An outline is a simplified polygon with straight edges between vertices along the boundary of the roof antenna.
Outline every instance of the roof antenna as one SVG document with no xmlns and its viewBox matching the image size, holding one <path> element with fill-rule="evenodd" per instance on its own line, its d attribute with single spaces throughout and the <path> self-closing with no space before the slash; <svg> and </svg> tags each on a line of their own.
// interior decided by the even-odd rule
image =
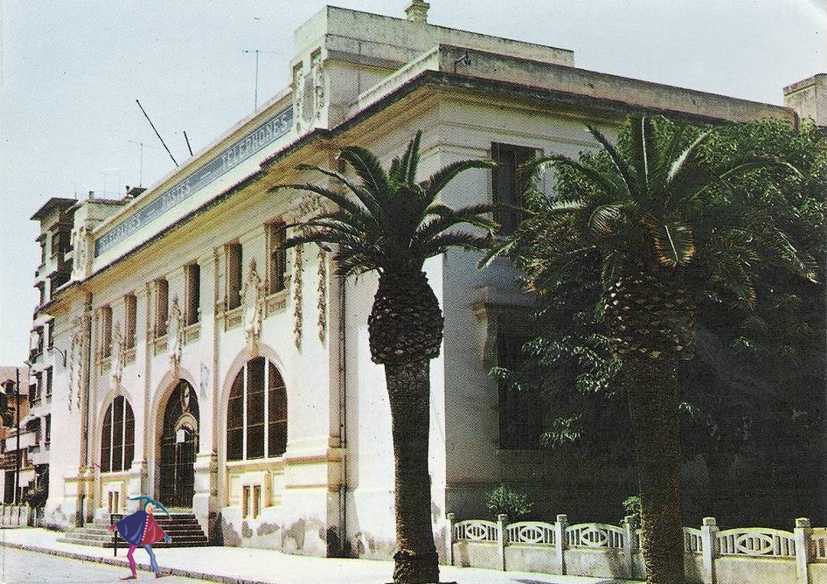
<svg viewBox="0 0 827 584">
<path fill-rule="evenodd" d="M 242 54 L 248 54 L 255 53 L 255 78 L 254 101 L 254 105 L 253 112 L 257 111 L 258 107 L 259 74 L 259 66 L 260 54 L 278 54 L 278 51 L 274 51 L 257 49 L 242 49 Z"/>
<path fill-rule="evenodd" d="M 187 134 L 185 130 L 183 130 L 183 134 L 189 151 L 190 156 L 193 156 L 193 152 Z"/>
<path fill-rule="evenodd" d="M 176 167 L 180 166 L 179 165 L 173 156 L 171 152 L 157 130 L 155 126 L 151 120 L 138 99 L 135 100 L 144 115 L 160 141 L 168 153 Z"/>
</svg>

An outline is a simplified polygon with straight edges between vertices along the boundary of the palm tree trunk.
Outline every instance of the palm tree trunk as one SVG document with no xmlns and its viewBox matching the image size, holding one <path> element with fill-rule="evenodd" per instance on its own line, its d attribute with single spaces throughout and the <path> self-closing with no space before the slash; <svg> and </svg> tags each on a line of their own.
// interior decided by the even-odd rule
<svg viewBox="0 0 827 584">
<path fill-rule="evenodd" d="M 395 584 L 418 584 L 435 583 L 439 581 L 438 559 L 434 542 L 431 515 L 431 493 L 428 463 L 430 407 L 429 359 L 425 358 L 401 363 L 385 363 L 385 373 L 391 411 L 395 467 L 396 550 L 393 580 Z"/>
<path fill-rule="evenodd" d="M 641 502 L 641 546 L 648 584 L 682 584 L 684 580 L 684 562 L 680 484 L 681 460 L 679 440 L 678 391 L 676 367 L 667 361 L 654 360 L 644 355 L 633 353 L 625 356 L 623 366 L 626 373 L 627 393 L 638 471 Z"/>
</svg>

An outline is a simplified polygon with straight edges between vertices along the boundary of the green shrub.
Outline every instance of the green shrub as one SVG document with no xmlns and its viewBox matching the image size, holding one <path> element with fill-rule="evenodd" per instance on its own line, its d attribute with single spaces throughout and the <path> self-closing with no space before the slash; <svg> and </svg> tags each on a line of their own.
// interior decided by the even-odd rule
<svg viewBox="0 0 827 584">
<path fill-rule="evenodd" d="M 625 513 L 625 517 L 630 517 L 633 529 L 639 528 L 640 526 L 641 501 L 638 495 L 628 497 L 623 501 L 623 505 Z"/>
<path fill-rule="evenodd" d="M 495 519 L 500 514 L 504 514 L 508 516 L 509 520 L 516 521 L 525 518 L 532 513 L 533 505 L 526 494 L 512 489 L 504 485 L 500 485 L 488 493 L 487 498 L 487 507 Z"/>
</svg>

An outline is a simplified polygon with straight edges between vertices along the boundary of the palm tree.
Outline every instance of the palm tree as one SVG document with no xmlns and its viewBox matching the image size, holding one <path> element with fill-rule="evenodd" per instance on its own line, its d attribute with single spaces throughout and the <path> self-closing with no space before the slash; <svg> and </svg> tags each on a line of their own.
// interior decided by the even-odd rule
<svg viewBox="0 0 827 584">
<path fill-rule="evenodd" d="M 422 182 L 416 182 L 421 135 L 418 131 L 401 158 L 394 158 L 387 173 L 373 153 L 359 146 L 344 147 L 337 156 L 357 174 L 355 182 L 340 173 L 305 164 L 297 168 L 316 171 L 333 180 L 338 190 L 312 184 L 278 185 L 271 190 L 288 188 L 312 192 L 337 205 L 334 211 L 323 213 L 301 224 L 302 232 L 286 239 L 286 248 L 309 243 L 338 247 L 334 257 L 337 274 L 344 277 L 375 271 L 379 274 L 378 288 L 368 322 L 371 360 L 384 366 L 391 413 L 395 468 L 396 544 L 394 582 L 401 584 L 438 582 L 438 564 L 431 519 L 431 491 L 428 467 L 429 426 L 429 362 L 439 355 L 443 332 L 443 319 L 439 304 L 423 270 L 424 261 L 453 247 L 475 250 L 488 249 L 495 224 L 485 216 L 493 210 L 489 205 L 477 205 L 454 210 L 436 201 L 441 191 L 460 173 L 471 168 L 492 168 L 492 161 L 470 160 L 449 164 Z M 486 230 L 487 237 L 454 227 L 465 224 Z"/>
<path fill-rule="evenodd" d="M 714 146 L 715 130 L 700 133 L 684 124 L 642 115 L 630 116 L 617 147 L 593 126 L 587 129 L 601 147 L 597 155 L 582 155 L 579 161 L 557 154 L 532 161 L 522 170 L 532 177 L 525 195 L 527 218 L 515 236 L 494 246 L 488 258 L 532 248 L 528 266 L 556 280 L 566 280 L 578 265 L 598 257 L 603 294 L 597 308 L 602 314 L 611 353 L 622 362 L 621 376 L 630 414 L 642 509 L 642 552 L 650 584 L 676 584 L 684 581 L 680 480 L 679 408 L 677 364 L 693 355 L 696 308 L 702 298 L 711 296 L 750 306 L 756 302 L 754 282 L 761 266 L 771 261 L 810 280 L 815 280 L 813 260 L 801 253 L 773 219 L 747 190 L 735 187 L 732 181 L 757 168 L 776 172 L 796 171 L 788 164 L 745 154 L 730 156 L 727 164 L 708 164 L 704 151 Z M 550 200 L 541 190 L 537 178 L 550 166 L 557 171 L 558 193 Z"/>
</svg>

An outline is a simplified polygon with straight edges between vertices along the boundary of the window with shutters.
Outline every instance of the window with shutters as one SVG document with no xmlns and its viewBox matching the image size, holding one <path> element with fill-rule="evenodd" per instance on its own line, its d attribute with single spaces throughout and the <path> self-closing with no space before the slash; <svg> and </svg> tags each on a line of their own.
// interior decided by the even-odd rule
<svg viewBox="0 0 827 584">
<path fill-rule="evenodd" d="M 196 262 L 185 266 L 186 305 L 185 319 L 186 325 L 191 325 L 200 321 L 200 267 Z"/>
<path fill-rule="evenodd" d="M 100 309 L 101 353 L 102 357 L 106 358 L 111 356 L 112 346 L 112 308 L 109 306 L 105 306 Z"/>
<path fill-rule="evenodd" d="M 155 284 L 155 336 L 160 337 L 166 335 L 167 331 L 167 323 L 169 316 L 169 287 L 166 279 L 158 279 Z"/>
<path fill-rule="evenodd" d="M 242 267 L 243 263 L 242 252 L 242 247 L 240 243 L 227 244 L 226 251 L 227 258 L 226 269 L 226 301 L 227 309 L 233 309 L 239 307 L 241 302 L 242 278 Z"/>
<path fill-rule="evenodd" d="M 267 225 L 268 233 L 268 292 L 272 294 L 286 289 L 287 281 L 287 265 L 286 250 L 284 246 L 286 231 L 283 223 L 272 223 Z"/>
<path fill-rule="evenodd" d="M 133 294 L 129 294 L 124 297 L 125 315 L 124 340 L 125 348 L 130 349 L 135 347 L 136 341 L 137 313 L 137 297 Z"/>
<path fill-rule="evenodd" d="M 518 171 L 520 166 L 532 159 L 535 155 L 535 150 L 531 148 L 498 143 L 492 143 L 491 150 L 492 158 L 497 165 L 492 171 L 492 181 L 493 203 L 498 206 L 494 214 L 495 220 L 500 226 L 500 233 L 509 235 L 515 231 L 521 219 L 521 214 L 518 208 L 521 204 L 521 195 L 525 187 L 525 183 Z"/>
<path fill-rule="evenodd" d="M 53 367 L 48 367 L 50 368 L 45 369 L 45 379 L 46 377 L 45 386 L 45 394 L 48 399 L 52 396 L 53 378 Z"/>
</svg>

